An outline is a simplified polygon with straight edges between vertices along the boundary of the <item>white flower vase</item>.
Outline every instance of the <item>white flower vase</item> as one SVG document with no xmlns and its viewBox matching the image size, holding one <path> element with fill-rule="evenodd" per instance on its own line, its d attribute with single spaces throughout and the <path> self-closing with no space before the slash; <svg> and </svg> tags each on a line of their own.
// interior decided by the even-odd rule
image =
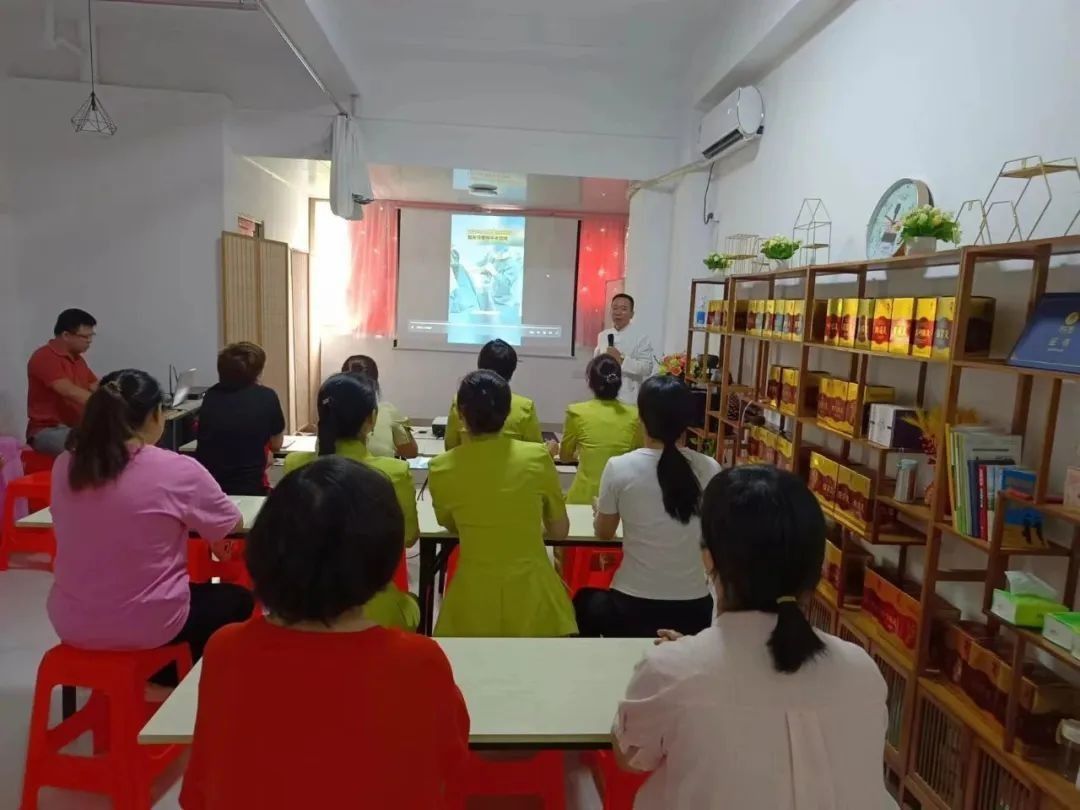
<svg viewBox="0 0 1080 810">
<path fill-rule="evenodd" d="M 930 236 L 920 236 L 905 240 L 905 247 L 906 255 L 911 256 L 929 255 L 937 252 L 937 238 Z"/>
<path fill-rule="evenodd" d="M 787 270 L 790 267 L 791 259 L 770 259 L 772 270 L 777 271 Z"/>
</svg>

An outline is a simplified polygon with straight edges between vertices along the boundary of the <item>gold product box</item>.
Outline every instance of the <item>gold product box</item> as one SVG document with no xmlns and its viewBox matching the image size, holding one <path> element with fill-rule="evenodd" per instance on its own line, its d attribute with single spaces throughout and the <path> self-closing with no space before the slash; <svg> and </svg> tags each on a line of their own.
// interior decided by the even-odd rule
<svg viewBox="0 0 1080 810">
<path fill-rule="evenodd" d="M 778 365 L 774 365 L 770 367 L 766 390 L 766 397 L 773 408 L 779 408 L 781 400 L 784 368 Z"/>
<path fill-rule="evenodd" d="M 877 352 L 888 352 L 891 339 L 892 299 L 876 299 L 874 307 L 874 317 L 871 335 L 871 350 Z"/>
<path fill-rule="evenodd" d="M 798 369 L 790 368 L 784 368 L 782 375 L 782 385 L 779 409 L 781 413 L 788 415 L 795 415 L 798 405 L 799 374 Z"/>
<path fill-rule="evenodd" d="M 790 439 L 783 435 L 777 435 L 775 442 L 776 456 L 776 466 L 784 470 L 793 471 L 793 445 Z"/>
<path fill-rule="evenodd" d="M 774 337 L 775 318 L 775 313 L 776 299 L 769 299 L 765 301 L 765 315 L 762 332 L 762 336 L 766 338 L 770 338 Z"/>
<path fill-rule="evenodd" d="M 817 422 L 827 427 L 835 428 L 835 421 L 832 415 L 839 385 L 844 385 L 846 395 L 846 382 L 833 377 L 826 377 L 821 380 L 817 405 Z"/>
<path fill-rule="evenodd" d="M 859 299 L 858 304 L 854 345 L 854 349 L 869 350 L 872 344 L 872 335 L 874 315 L 874 299 Z"/>
<path fill-rule="evenodd" d="M 991 297 L 971 297 L 970 312 L 964 350 L 965 355 L 985 355 L 989 353 L 997 301 Z M 940 297 L 937 301 L 932 358 L 940 360 L 948 359 L 955 321 L 956 301 L 955 297 Z"/>
<path fill-rule="evenodd" d="M 842 347 L 853 348 L 855 343 L 855 337 L 859 302 L 858 298 L 846 298 L 841 300 L 841 314 L 838 327 L 837 345 Z"/>
<path fill-rule="evenodd" d="M 815 300 L 812 304 L 812 310 L 808 315 L 810 322 L 810 339 L 815 342 L 824 343 L 826 331 L 828 300 Z"/>
<path fill-rule="evenodd" d="M 787 329 L 789 339 L 796 341 L 801 341 L 802 337 L 804 319 L 805 303 L 804 299 L 792 299 L 789 303 L 790 308 L 788 312 Z"/>
<path fill-rule="evenodd" d="M 767 429 L 764 432 L 762 444 L 762 463 L 767 464 L 775 465 L 776 461 L 776 446 L 777 434 Z"/>
<path fill-rule="evenodd" d="M 863 407 L 862 424 L 856 425 L 858 406 L 858 395 L 859 387 L 857 382 L 845 382 L 845 387 L 843 411 L 837 414 L 837 424 L 833 426 L 838 430 L 849 435 L 864 435 L 869 416 L 869 409 L 865 406 L 877 402 L 893 402 L 895 398 L 895 388 L 888 386 L 865 385 L 863 395 Z"/>
<path fill-rule="evenodd" d="M 872 488 L 872 478 L 867 469 L 863 467 L 850 467 L 840 466 L 838 473 L 836 504 L 836 511 L 841 514 L 854 526 L 863 533 L 867 532 L 872 521 L 873 500 L 871 496 Z"/>
<path fill-rule="evenodd" d="M 773 337 L 781 340 L 786 339 L 787 300 L 779 299 L 775 301 L 774 311 L 775 309 L 774 322 Z"/>
<path fill-rule="evenodd" d="M 720 330 L 721 326 L 723 300 L 714 299 L 709 301 L 708 306 L 708 310 L 707 323 L 706 327 L 709 332 L 716 332 Z"/>
<path fill-rule="evenodd" d="M 938 298 L 920 298 L 916 300 L 915 308 L 911 355 L 929 359 L 932 355 Z"/>
<path fill-rule="evenodd" d="M 906 355 L 910 354 L 913 332 L 915 308 L 915 299 L 910 297 L 893 298 L 889 352 L 895 354 Z"/>
<path fill-rule="evenodd" d="M 843 299 L 828 299 L 827 305 L 825 327 L 825 334 L 824 343 L 831 345 L 837 345 L 838 341 L 839 333 L 840 318 L 842 317 Z"/>
<path fill-rule="evenodd" d="M 745 332 L 747 327 L 749 307 L 749 301 L 744 299 L 734 301 L 734 319 L 730 327 L 729 331 L 740 332 Z M 728 329 L 728 325 L 725 325 L 725 329 Z"/>
<path fill-rule="evenodd" d="M 809 487 L 819 502 L 823 511 L 831 514 L 834 510 L 837 479 L 839 467 L 837 462 L 816 452 L 812 452 L 810 458 Z"/>
<path fill-rule="evenodd" d="M 762 327 L 763 313 L 764 302 L 760 299 L 751 299 L 749 303 L 748 333 L 754 335 L 760 335 Z"/>
<path fill-rule="evenodd" d="M 817 409 L 822 383 L 829 378 L 827 373 L 822 371 L 807 371 L 805 377 L 801 382 L 799 390 L 796 394 L 796 415 L 815 413 Z"/>
</svg>

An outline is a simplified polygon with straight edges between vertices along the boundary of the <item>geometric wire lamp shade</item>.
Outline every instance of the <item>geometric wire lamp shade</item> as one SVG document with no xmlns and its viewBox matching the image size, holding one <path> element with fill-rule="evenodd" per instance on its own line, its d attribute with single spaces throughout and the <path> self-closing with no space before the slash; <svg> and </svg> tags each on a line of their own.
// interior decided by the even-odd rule
<svg viewBox="0 0 1080 810">
<path fill-rule="evenodd" d="M 96 97 L 96 93 L 93 89 L 89 96 L 76 113 L 70 120 L 76 133 L 86 132 L 99 134 L 106 137 L 111 136 L 117 131 L 117 126 L 108 114 L 100 100 Z"/>
</svg>

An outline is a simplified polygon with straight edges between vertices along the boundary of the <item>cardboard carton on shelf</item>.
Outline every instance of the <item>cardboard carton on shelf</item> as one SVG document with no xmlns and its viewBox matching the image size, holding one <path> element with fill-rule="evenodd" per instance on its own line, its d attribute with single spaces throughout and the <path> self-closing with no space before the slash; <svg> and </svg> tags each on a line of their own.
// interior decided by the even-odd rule
<svg viewBox="0 0 1080 810">
<path fill-rule="evenodd" d="M 766 338 L 771 338 L 775 337 L 776 299 L 769 299 L 765 301 L 765 313 L 762 336 Z"/>
<path fill-rule="evenodd" d="M 892 573 L 883 569 L 868 567 L 865 573 L 862 608 L 868 612 L 887 637 L 908 654 L 913 655 L 917 640 L 917 629 L 921 616 L 920 589 L 918 584 L 908 582 L 898 583 Z M 935 668 L 940 667 L 943 648 L 944 626 L 946 622 L 960 620 L 960 611 L 935 593 L 931 621 L 931 663 Z"/>
<path fill-rule="evenodd" d="M 892 310 L 892 299 L 881 298 L 875 299 L 873 324 L 871 332 L 871 351 L 876 352 L 888 352 L 891 338 Z"/>
<path fill-rule="evenodd" d="M 761 463 L 772 465 L 776 465 L 776 444 L 778 434 L 770 430 L 765 430 L 762 437 L 761 458 Z"/>
<path fill-rule="evenodd" d="M 872 345 L 872 337 L 874 314 L 874 299 L 859 299 L 856 320 L 854 348 L 861 350 L 870 350 Z"/>
<path fill-rule="evenodd" d="M 918 427 L 906 420 L 915 418 L 917 411 L 913 406 L 878 402 L 869 405 L 869 421 L 867 435 L 868 440 L 880 446 L 921 453 L 922 445 L 922 433 Z"/>
<path fill-rule="evenodd" d="M 826 540 L 825 553 L 822 570 L 822 581 L 831 591 L 834 596 L 839 592 L 843 573 L 844 605 L 860 603 L 862 597 L 865 567 L 872 562 L 872 555 L 860 548 L 849 547 L 846 564 L 842 566 L 843 558 L 840 546 L 830 540 Z"/>
<path fill-rule="evenodd" d="M 816 411 L 818 423 L 831 428 L 835 428 L 836 423 L 833 417 L 833 413 L 835 406 L 835 401 L 840 395 L 838 390 L 841 385 L 846 396 L 846 382 L 832 377 L 823 377 L 820 384 Z"/>
<path fill-rule="evenodd" d="M 915 305 L 911 355 L 922 358 L 932 358 L 938 298 L 917 298 Z"/>
<path fill-rule="evenodd" d="M 786 324 L 788 339 L 795 341 L 801 340 L 802 336 L 805 305 L 804 299 L 791 299 L 788 303 L 789 306 Z"/>
<path fill-rule="evenodd" d="M 910 297 L 893 298 L 891 317 L 891 328 L 888 352 L 893 354 L 906 355 L 910 354 L 914 328 L 915 299 Z"/>
<path fill-rule="evenodd" d="M 782 374 L 782 381 L 780 403 L 779 408 L 781 412 L 786 415 L 794 415 L 797 411 L 798 405 L 799 373 L 798 369 L 792 368 L 784 368 Z"/>
<path fill-rule="evenodd" d="M 855 298 L 845 298 L 841 300 L 837 334 L 837 345 L 841 347 L 853 348 L 855 344 L 859 299 Z"/>
<path fill-rule="evenodd" d="M 839 466 L 838 462 L 815 451 L 810 454 L 810 469 L 808 485 L 825 513 L 832 514 L 835 507 L 836 489 Z"/>
<path fill-rule="evenodd" d="M 989 353 L 997 301 L 991 297 L 971 297 L 968 327 L 964 349 L 966 355 L 985 355 Z M 931 357 L 936 360 L 947 360 L 950 356 L 950 348 L 955 322 L 956 306 L 957 302 L 955 297 L 939 297 L 937 301 L 933 347 Z"/>
<path fill-rule="evenodd" d="M 895 389 L 889 386 L 865 385 L 863 391 L 863 411 L 861 423 L 856 425 L 859 396 L 859 387 L 857 382 L 847 382 L 844 397 L 844 408 L 842 415 L 838 415 L 836 429 L 848 435 L 864 435 L 869 423 L 869 410 L 867 406 L 877 402 L 889 402 L 895 399 Z"/>
<path fill-rule="evenodd" d="M 772 407 L 779 408 L 781 401 L 783 381 L 784 367 L 777 365 L 771 365 L 769 371 L 769 376 L 767 382 L 766 393 L 766 397 Z"/>
<path fill-rule="evenodd" d="M 746 332 L 750 335 L 756 335 L 760 333 L 759 310 L 760 299 L 749 299 L 747 302 L 747 323 Z"/>
</svg>

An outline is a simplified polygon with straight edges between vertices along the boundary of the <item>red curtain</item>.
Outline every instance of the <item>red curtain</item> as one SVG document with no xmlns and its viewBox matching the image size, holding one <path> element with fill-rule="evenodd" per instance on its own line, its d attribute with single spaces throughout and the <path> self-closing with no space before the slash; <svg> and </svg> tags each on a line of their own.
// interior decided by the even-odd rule
<svg viewBox="0 0 1080 810">
<path fill-rule="evenodd" d="M 364 220 L 349 223 L 348 230 L 351 265 L 346 295 L 348 317 L 354 333 L 388 338 L 394 334 L 397 276 L 398 206 L 387 202 L 374 202 L 364 207 Z"/>
<path fill-rule="evenodd" d="M 590 347 L 595 346 L 598 334 L 603 330 L 608 302 L 608 283 L 624 278 L 625 266 L 625 245 L 628 221 L 625 216 L 587 216 L 582 219 L 579 244 L 578 275 L 578 285 L 576 307 L 576 345 Z"/>
</svg>

